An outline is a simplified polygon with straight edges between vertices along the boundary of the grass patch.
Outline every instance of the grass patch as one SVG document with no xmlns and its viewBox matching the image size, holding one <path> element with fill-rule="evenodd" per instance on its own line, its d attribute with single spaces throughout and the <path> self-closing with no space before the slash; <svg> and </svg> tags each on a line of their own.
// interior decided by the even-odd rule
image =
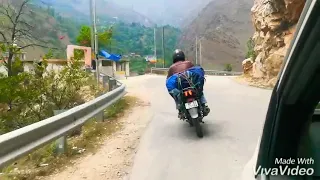
<svg viewBox="0 0 320 180">
<path fill-rule="evenodd" d="M 125 114 L 125 112 L 134 106 L 138 99 L 130 96 L 126 96 L 121 99 L 109 107 L 104 111 L 105 121 L 103 122 L 98 122 L 94 119 L 91 119 L 84 124 L 81 135 L 73 137 L 68 137 L 68 143 L 67 152 L 63 155 L 56 155 L 55 150 L 56 146 L 54 142 L 47 145 L 20 159 L 13 164 L 2 170 L 0 177 L 1 180 L 33 180 L 41 178 L 42 176 L 46 176 L 59 171 L 69 165 L 72 165 L 74 160 L 90 152 L 92 153 L 99 149 L 99 148 L 103 143 L 105 137 L 110 135 L 123 127 L 117 120 Z"/>
<path fill-rule="evenodd" d="M 87 86 L 89 86 L 93 93 L 95 97 L 97 97 L 109 91 L 109 84 L 108 84 L 104 87 L 102 82 L 99 83 L 99 88 L 97 85 L 97 81 L 95 76 L 94 75 L 90 75 L 88 79 Z"/>
</svg>

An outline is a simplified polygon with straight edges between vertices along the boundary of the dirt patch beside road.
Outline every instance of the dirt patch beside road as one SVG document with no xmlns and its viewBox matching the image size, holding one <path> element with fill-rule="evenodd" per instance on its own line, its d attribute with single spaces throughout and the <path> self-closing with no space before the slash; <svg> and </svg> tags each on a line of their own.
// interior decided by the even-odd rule
<svg viewBox="0 0 320 180">
<path fill-rule="evenodd" d="M 65 170 L 56 174 L 55 174 L 43 179 L 56 180 L 77 180 L 81 179 L 96 180 L 104 180 L 106 179 L 111 180 L 120 179 L 125 176 L 130 172 L 136 150 L 139 144 L 140 138 L 143 132 L 149 121 L 151 114 L 149 110 L 149 103 L 142 101 L 137 101 L 136 106 L 127 113 L 124 117 L 119 120 L 119 123 L 122 124 L 122 128 L 117 132 L 110 136 L 105 139 L 99 150 L 85 157 L 77 159 L 73 166 L 65 167 Z"/>
<path fill-rule="evenodd" d="M 233 80 L 240 84 L 246 85 L 259 88 L 265 89 L 269 89 L 269 90 L 273 89 L 273 85 L 269 82 L 265 80 L 261 79 L 256 79 L 246 76 L 243 75 L 241 76 L 232 77 Z"/>
</svg>

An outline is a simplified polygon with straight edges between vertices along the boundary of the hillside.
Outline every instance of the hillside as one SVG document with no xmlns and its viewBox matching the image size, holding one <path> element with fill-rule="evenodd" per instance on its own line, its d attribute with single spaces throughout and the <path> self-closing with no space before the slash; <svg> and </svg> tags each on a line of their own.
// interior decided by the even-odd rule
<svg viewBox="0 0 320 180">
<path fill-rule="evenodd" d="M 17 30 L 20 34 L 20 38 L 18 38 L 16 43 L 20 46 L 24 46 L 33 43 L 44 46 L 58 48 L 54 52 L 56 56 L 61 57 L 65 52 L 66 45 L 71 43 L 68 35 L 68 31 L 63 28 L 69 22 L 62 23 L 58 21 L 52 16 L 48 13 L 46 9 L 42 9 L 37 7 L 33 5 L 29 5 L 23 9 L 23 13 L 25 13 L 21 16 L 20 23 L 16 26 Z M 28 53 L 26 59 L 38 59 L 48 51 L 48 49 L 37 46 L 29 47 L 22 50 Z M 12 36 L 12 30 L 13 25 L 9 19 L 4 14 L 1 17 L 4 23 L 0 28 L 0 32 L 5 32 L 5 35 L 7 38 Z M 4 10 L 6 6 L 6 2 L 1 1 L 0 5 L 0 9 Z M 18 8 L 21 3 L 16 4 Z M 32 28 L 28 28 L 29 25 Z"/>
<path fill-rule="evenodd" d="M 253 4 L 250 0 L 227 0 L 223 1 L 215 0 L 208 4 L 190 24 L 184 28 L 179 44 L 186 51 L 189 59 L 195 60 L 195 40 L 197 35 L 202 38 L 202 64 L 207 68 L 223 70 L 226 64 L 232 64 L 234 70 L 241 71 L 241 61 L 245 58 L 246 48 L 246 43 L 251 35 L 252 35 L 253 29 L 250 17 L 250 10 Z"/>
<path fill-rule="evenodd" d="M 113 41 L 111 46 L 109 46 L 109 51 L 114 53 L 125 54 L 133 52 L 142 55 L 149 55 L 154 53 L 154 29 L 152 28 L 143 26 L 139 24 L 134 23 L 130 24 L 118 23 L 113 25 L 114 32 L 113 37 Z M 171 26 L 165 26 L 165 33 L 164 37 L 165 41 L 165 53 L 166 59 L 170 59 L 172 51 L 176 48 L 176 44 L 181 32 L 180 30 Z M 157 54 L 159 54 L 159 58 L 162 58 L 162 39 L 161 28 L 158 28 L 157 33 Z"/>
<path fill-rule="evenodd" d="M 123 7 L 111 1 L 100 0 L 96 0 L 96 5 L 98 21 L 103 22 L 101 21 L 108 22 L 117 22 L 122 21 L 127 23 L 131 23 L 133 22 L 142 24 L 146 26 L 153 26 L 153 22 L 145 16 L 135 11 L 130 8 Z M 88 22 L 90 13 L 89 4 L 89 0 L 67 0 L 69 1 L 63 0 L 33 0 L 34 4 L 40 5 L 44 7 L 48 7 L 49 6 L 53 8 L 62 15 L 66 17 L 69 17 L 74 19 L 83 21 L 84 20 Z"/>
<path fill-rule="evenodd" d="M 84 20 L 71 18 L 59 12 L 59 9 L 57 9 L 40 6 L 33 1 L 33 5 L 28 5 L 26 12 L 32 10 L 32 14 L 22 19 L 23 21 L 34 24 L 36 28 L 31 30 L 34 38 L 38 38 L 46 41 L 45 45 L 49 47 L 54 47 L 59 49 L 59 51 L 55 50 L 53 55 L 57 58 L 65 58 L 66 55 L 65 50 L 67 44 L 76 44 L 76 38 L 79 34 L 81 26 L 90 24 Z M 113 28 L 113 35 L 111 43 L 100 46 L 102 48 L 112 53 L 124 54 L 128 54 L 133 52 L 142 55 L 148 55 L 153 54 L 154 39 L 153 35 L 154 31 L 153 28 L 136 23 L 126 23 L 119 21 L 121 22 L 114 22 L 112 26 Z M 169 26 L 165 26 L 165 45 L 166 51 L 165 55 L 168 59 L 175 46 L 178 38 L 181 33 L 179 29 Z M 40 47 L 31 47 L 24 50 L 27 52 L 27 59 L 39 59 L 40 56 L 45 54 L 48 50 Z M 162 54 L 161 41 L 161 32 L 159 28 L 157 38 L 158 54 Z M 101 31 L 106 28 L 110 28 L 110 23 L 99 22 L 98 30 Z M 20 41 L 16 43 L 20 46 L 24 44 L 24 42 Z M 6 23 L 10 24 L 8 19 Z M 1 42 L 1 35 L 0 40 Z"/>
</svg>

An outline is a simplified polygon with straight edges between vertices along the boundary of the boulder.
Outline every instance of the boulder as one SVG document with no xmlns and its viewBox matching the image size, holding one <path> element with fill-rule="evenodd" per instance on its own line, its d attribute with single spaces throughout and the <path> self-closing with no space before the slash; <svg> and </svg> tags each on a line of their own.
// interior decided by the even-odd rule
<svg viewBox="0 0 320 180">
<path fill-rule="evenodd" d="M 244 74 L 251 74 L 253 65 L 254 62 L 253 62 L 252 58 L 247 58 L 249 59 L 245 59 L 242 63 L 243 70 Z"/>
</svg>

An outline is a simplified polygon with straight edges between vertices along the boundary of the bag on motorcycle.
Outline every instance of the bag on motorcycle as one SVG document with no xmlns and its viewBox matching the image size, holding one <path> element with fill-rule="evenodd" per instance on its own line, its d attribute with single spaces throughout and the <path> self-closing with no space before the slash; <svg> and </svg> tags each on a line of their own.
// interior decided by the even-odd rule
<svg viewBox="0 0 320 180">
<path fill-rule="evenodd" d="M 183 73 L 175 74 L 168 78 L 166 82 L 166 86 L 169 93 L 169 94 L 175 98 L 179 95 L 180 91 L 185 88 L 190 87 L 190 80 L 191 82 L 191 83 L 196 85 L 196 87 L 200 90 L 201 94 L 203 90 L 204 80 L 205 80 L 204 75 L 204 71 L 202 67 L 198 66 L 194 66 Z"/>
</svg>

